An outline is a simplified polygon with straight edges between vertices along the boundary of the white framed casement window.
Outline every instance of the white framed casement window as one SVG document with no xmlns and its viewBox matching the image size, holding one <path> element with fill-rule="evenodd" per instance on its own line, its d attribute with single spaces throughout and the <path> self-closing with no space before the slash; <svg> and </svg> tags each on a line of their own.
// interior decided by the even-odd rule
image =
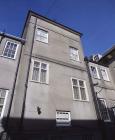
<svg viewBox="0 0 115 140">
<path fill-rule="evenodd" d="M 36 40 L 46 43 L 48 43 L 48 32 L 42 29 L 38 28 L 37 27 L 36 36 Z"/>
<path fill-rule="evenodd" d="M 3 116 L 4 112 L 7 98 L 8 94 L 8 90 L 0 88 L 0 120 Z"/>
<path fill-rule="evenodd" d="M 100 68 L 101 73 L 103 80 L 108 81 L 109 81 L 109 79 L 107 71 L 105 68 Z"/>
<path fill-rule="evenodd" d="M 76 61 L 80 61 L 79 56 L 79 50 L 75 48 L 70 46 L 69 48 L 70 54 L 70 59 Z"/>
<path fill-rule="evenodd" d="M 32 73 L 32 81 L 43 83 L 44 83 L 48 84 L 49 78 L 49 64 L 45 63 L 46 62 L 42 62 L 35 60 L 33 60 Z"/>
<path fill-rule="evenodd" d="M 110 121 L 110 118 L 109 113 L 107 107 L 106 100 L 104 99 L 99 99 L 99 105 L 102 119 L 105 121 Z"/>
<path fill-rule="evenodd" d="M 56 126 L 70 126 L 71 124 L 71 119 L 70 112 L 68 111 L 56 111 Z"/>
<path fill-rule="evenodd" d="M 99 73 L 97 67 L 93 66 L 90 66 L 90 69 L 92 77 L 95 78 L 100 79 Z"/>
<path fill-rule="evenodd" d="M 88 98 L 88 95 L 86 87 L 86 82 L 84 80 L 76 79 L 77 78 L 72 78 L 71 81 L 72 81 L 72 85 L 73 97 L 74 100 L 86 101 L 90 100 Z"/>
<path fill-rule="evenodd" d="M 3 56 L 8 58 L 15 59 L 16 57 L 17 52 L 19 44 L 9 41 L 7 41 L 5 45 L 5 47 L 3 51 Z"/>
</svg>

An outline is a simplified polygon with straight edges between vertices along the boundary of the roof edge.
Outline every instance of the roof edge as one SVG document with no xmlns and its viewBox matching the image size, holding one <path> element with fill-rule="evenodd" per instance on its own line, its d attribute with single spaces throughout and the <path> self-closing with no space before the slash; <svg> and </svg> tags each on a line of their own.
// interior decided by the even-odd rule
<svg viewBox="0 0 115 140">
<path fill-rule="evenodd" d="M 112 46 L 112 47 L 105 52 L 102 56 L 102 58 L 98 61 L 100 62 L 101 61 L 109 54 L 114 50 L 115 50 L 115 45 Z"/>
<path fill-rule="evenodd" d="M 21 36 L 23 36 L 24 30 L 26 26 L 27 22 L 31 16 L 33 16 L 38 17 L 38 18 L 50 23 L 61 28 L 63 28 L 63 29 L 75 34 L 80 36 L 81 37 L 84 35 L 82 33 L 70 28 L 71 27 L 68 27 L 60 23 L 53 21 L 53 20 L 46 17 L 35 12 L 31 10 L 29 10 L 26 18 L 24 26 L 22 32 Z"/>
<path fill-rule="evenodd" d="M 17 41 L 19 41 L 24 44 L 25 43 L 25 39 L 12 35 L 4 32 L 0 32 L 0 35 L 4 37 L 7 37 L 13 39 Z"/>
</svg>

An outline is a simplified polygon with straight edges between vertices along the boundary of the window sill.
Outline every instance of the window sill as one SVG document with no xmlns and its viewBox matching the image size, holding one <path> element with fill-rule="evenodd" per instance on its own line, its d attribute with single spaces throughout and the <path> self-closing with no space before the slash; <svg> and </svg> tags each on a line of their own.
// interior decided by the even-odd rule
<svg viewBox="0 0 115 140">
<path fill-rule="evenodd" d="M 48 44 L 48 42 L 44 42 L 36 39 L 36 41 L 46 44 Z"/>
<path fill-rule="evenodd" d="M 0 55 L 0 57 L 2 57 L 8 59 L 15 60 L 15 58 L 11 58 L 6 56 Z"/>
<path fill-rule="evenodd" d="M 94 79 L 101 80 L 101 78 L 92 76 Z"/>
<path fill-rule="evenodd" d="M 73 125 L 69 124 L 58 124 L 57 122 L 56 127 L 71 127 Z"/>
<path fill-rule="evenodd" d="M 104 120 L 104 122 L 111 122 L 111 120 Z"/>
<path fill-rule="evenodd" d="M 106 80 L 102 79 L 106 82 L 110 82 L 110 80 Z"/>
<path fill-rule="evenodd" d="M 71 58 L 70 58 L 71 61 L 76 62 L 82 63 L 83 62 L 79 60 L 75 60 Z"/>
<path fill-rule="evenodd" d="M 83 100 L 77 99 L 73 99 L 73 101 L 85 102 L 89 102 L 89 100 Z"/>
<path fill-rule="evenodd" d="M 49 85 L 49 83 L 43 83 L 38 81 L 30 80 L 30 82 L 39 83 L 40 84 Z"/>
</svg>

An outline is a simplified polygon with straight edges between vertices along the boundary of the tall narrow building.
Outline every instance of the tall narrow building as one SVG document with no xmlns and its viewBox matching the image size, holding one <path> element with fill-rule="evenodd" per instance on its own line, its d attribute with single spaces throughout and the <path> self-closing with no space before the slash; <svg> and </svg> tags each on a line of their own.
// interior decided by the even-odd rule
<svg viewBox="0 0 115 140">
<path fill-rule="evenodd" d="M 51 20 L 36 13 L 32 11 L 29 11 L 24 27 L 23 31 L 22 36 L 25 40 L 25 44 L 22 48 L 18 65 L 19 66 L 16 72 L 15 81 L 14 87 L 12 93 L 11 91 L 12 99 L 10 113 L 6 119 L 8 123 L 4 128 L 7 133 L 7 140 L 26 140 L 24 139 L 32 140 L 59 140 L 57 139 L 66 140 L 64 139 L 71 140 L 97 140 L 95 139 L 101 140 L 101 134 L 102 129 L 98 121 L 98 112 L 95 107 L 94 102 L 94 95 L 92 94 L 92 90 L 89 79 L 86 65 L 84 61 L 84 56 L 83 49 L 81 43 L 81 38 L 82 34 L 61 24 Z M 15 68 L 15 61 L 11 61 L 8 59 L 13 66 L 11 68 Z M 9 81 L 11 74 L 9 73 L 8 81 L 4 80 L 9 83 Z M 12 74 L 15 74 L 14 70 Z"/>
</svg>

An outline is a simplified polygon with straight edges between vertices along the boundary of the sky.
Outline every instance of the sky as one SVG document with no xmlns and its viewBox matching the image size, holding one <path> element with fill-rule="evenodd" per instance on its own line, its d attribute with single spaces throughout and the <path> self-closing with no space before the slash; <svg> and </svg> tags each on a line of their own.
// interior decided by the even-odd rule
<svg viewBox="0 0 115 140">
<path fill-rule="evenodd" d="M 82 45 L 84 49 L 85 56 L 90 56 L 90 55 L 99 53 L 102 54 L 108 49 L 112 47 L 115 43 L 115 0 L 0 0 L 0 31 L 4 31 L 7 33 L 20 37 L 24 24 L 27 14 L 28 10 L 32 10 L 48 18 L 58 22 L 71 28 L 82 33 L 83 33 L 83 35 L 81 39 L 82 41 Z"/>
</svg>

